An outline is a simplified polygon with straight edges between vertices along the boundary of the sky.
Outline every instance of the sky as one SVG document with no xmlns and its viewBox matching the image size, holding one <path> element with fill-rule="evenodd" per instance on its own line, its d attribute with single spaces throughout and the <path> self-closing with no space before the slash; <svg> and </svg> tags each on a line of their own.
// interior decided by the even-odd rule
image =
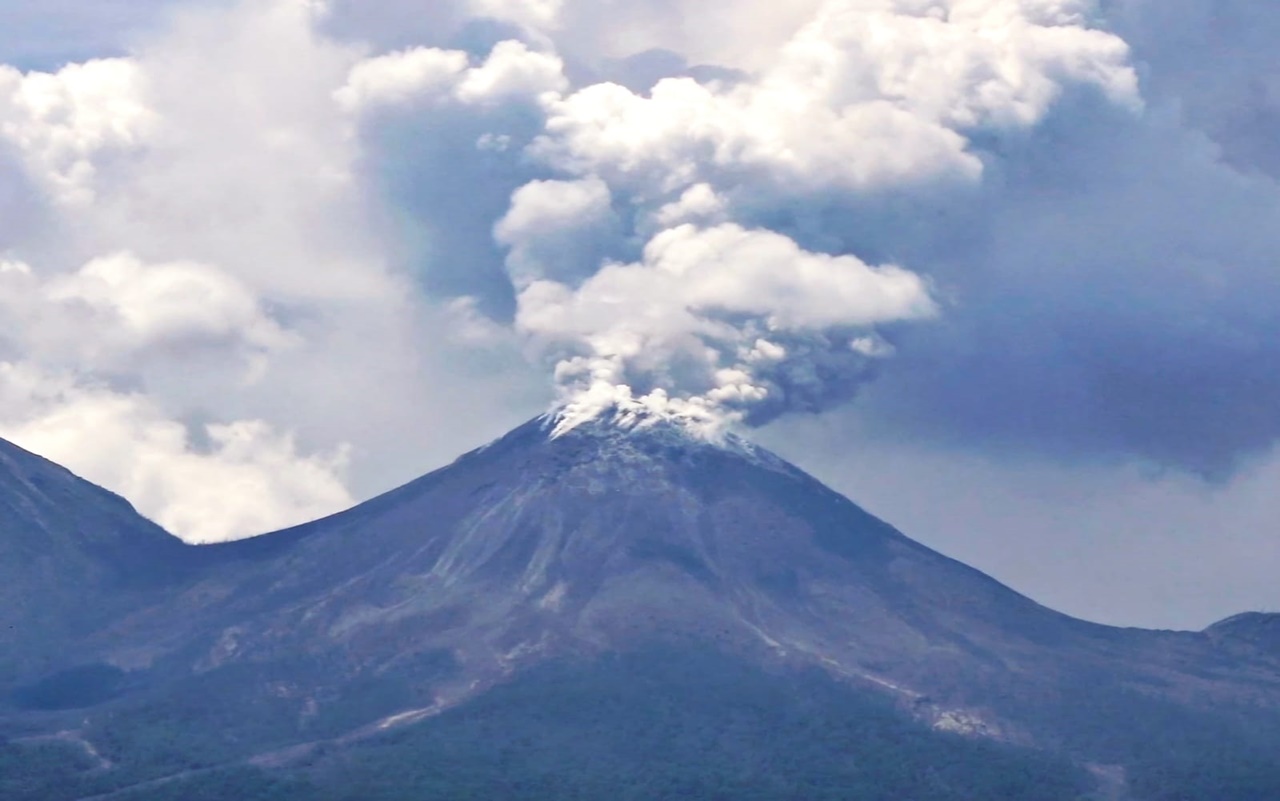
<svg viewBox="0 0 1280 801">
<path fill-rule="evenodd" d="M 679 418 L 706 435 L 741 429 L 919 540 L 1067 613 L 1117 625 L 1196 629 L 1243 609 L 1280 609 L 1275 521 L 1280 513 L 1280 126 L 1280 8 L 1243 0 L 636 0 L 173 0 L 0 2 L 0 434 L 128 497 L 144 513 L 192 543 L 252 536 L 337 511 L 426 472 L 554 405 L 573 422 L 620 403 Z"/>
</svg>

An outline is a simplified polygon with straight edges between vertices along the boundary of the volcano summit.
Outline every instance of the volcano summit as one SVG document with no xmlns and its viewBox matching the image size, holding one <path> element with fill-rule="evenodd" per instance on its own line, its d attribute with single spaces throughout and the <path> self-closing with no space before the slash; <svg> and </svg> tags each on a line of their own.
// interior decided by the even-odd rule
<svg viewBox="0 0 1280 801">
<path fill-rule="evenodd" d="M 780 458 L 730 434 L 708 440 L 669 418 L 614 412 L 570 427 L 539 417 L 449 466 L 350 510 L 306 525 L 242 542 L 189 548 L 157 567 L 149 600 L 118 611 L 98 633 L 45 644 L 58 655 L 16 678 L 2 724 L 15 765 L 40 748 L 47 770 L 18 782 L 0 776 L 5 798 L 72 799 L 119 791 L 119 798 L 222 797 L 234 786 L 239 798 L 642 798 L 1197 799 L 1227 781 L 1242 789 L 1234 801 L 1280 797 L 1280 661 L 1273 650 L 1221 627 L 1202 633 L 1115 629 L 1062 616 L 909 539 Z M 93 606 L 104 589 L 67 587 Z M 64 703 L 59 688 L 74 688 L 77 701 Z M 85 748 L 105 763 L 84 763 Z"/>
</svg>

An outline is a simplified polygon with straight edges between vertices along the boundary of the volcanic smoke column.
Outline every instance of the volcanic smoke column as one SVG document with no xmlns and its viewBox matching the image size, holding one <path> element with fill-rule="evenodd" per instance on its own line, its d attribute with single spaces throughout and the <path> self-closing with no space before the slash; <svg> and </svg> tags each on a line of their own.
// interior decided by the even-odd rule
<svg viewBox="0 0 1280 801">
<path fill-rule="evenodd" d="M 660 231 L 645 244 L 641 259 L 632 263 L 608 262 L 591 276 L 576 281 L 572 271 L 560 280 L 512 271 L 519 290 L 516 326 L 553 358 L 564 427 L 569 428 L 610 408 L 632 408 L 678 418 L 711 434 L 736 421 L 758 426 L 788 410 L 816 411 L 849 398 L 893 349 L 876 331 L 876 325 L 931 317 L 938 310 L 922 277 L 894 265 L 871 267 L 852 255 L 833 256 L 805 251 L 785 235 L 728 223 L 704 225 L 686 221 Z M 512 213 L 498 229 L 513 247 L 510 262 L 528 270 L 537 263 L 529 254 L 539 249 L 533 231 L 516 230 Z M 582 208 L 565 222 L 570 226 L 608 228 L 608 205 Z M 543 225 L 536 234 L 543 239 L 573 239 Z"/>
</svg>

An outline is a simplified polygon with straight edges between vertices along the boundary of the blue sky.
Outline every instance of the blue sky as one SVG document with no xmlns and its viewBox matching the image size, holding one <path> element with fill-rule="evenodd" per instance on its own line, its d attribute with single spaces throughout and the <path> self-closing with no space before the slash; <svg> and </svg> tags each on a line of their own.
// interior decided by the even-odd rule
<svg viewBox="0 0 1280 801">
<path fill-rule="evenodd" d="M 1112 623 L 1195 628 L 1241 609 L 1276 607 L 1275 444 L 1280 434 L 1280 136 L 1280 12 L 1239 0 L 814 0 L 799 3 L 570 0 L 105 2 L 0 3 L 0 295 L 0 433 L 128 496 L 146 513 L 192 541 L 251 535 L 335 510 L 428 470 L 556 403 L 580 417 L 623 401 L 682 418 L 703 432 L 741 427 L 914 536 L 1061 610 Z"/>
</svg>

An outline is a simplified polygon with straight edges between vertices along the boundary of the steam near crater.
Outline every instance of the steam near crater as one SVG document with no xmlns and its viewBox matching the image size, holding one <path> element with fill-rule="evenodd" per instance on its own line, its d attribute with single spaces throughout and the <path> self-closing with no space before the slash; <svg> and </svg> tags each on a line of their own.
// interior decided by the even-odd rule
<svg viewBox="0 0 1280 801">
<path fill-rule="evenodd" d="M 554 372 L 565 425 L 597 416 L 606 409 L 631 407 L 684 420 L 698 428 L 713 430 L 739 421 L 755 426 L 789 410 L 817 410 L 849 398 L 874 372 L 875 363 L 894 350 L 876 331 L 876 325 L 930 317 L 937 310 L 924 279 L 894 265 L 872 267 L 853 256 L 830 256 L 805 251 L 781 234 L 724 224 L 709 228 L 684 223 L 653 236 L 636 264 L 609 263 L 576 287 L 546 279 L 533 281 L 520 292 L 517 326 L 555 360 Z"/>
</svg>

